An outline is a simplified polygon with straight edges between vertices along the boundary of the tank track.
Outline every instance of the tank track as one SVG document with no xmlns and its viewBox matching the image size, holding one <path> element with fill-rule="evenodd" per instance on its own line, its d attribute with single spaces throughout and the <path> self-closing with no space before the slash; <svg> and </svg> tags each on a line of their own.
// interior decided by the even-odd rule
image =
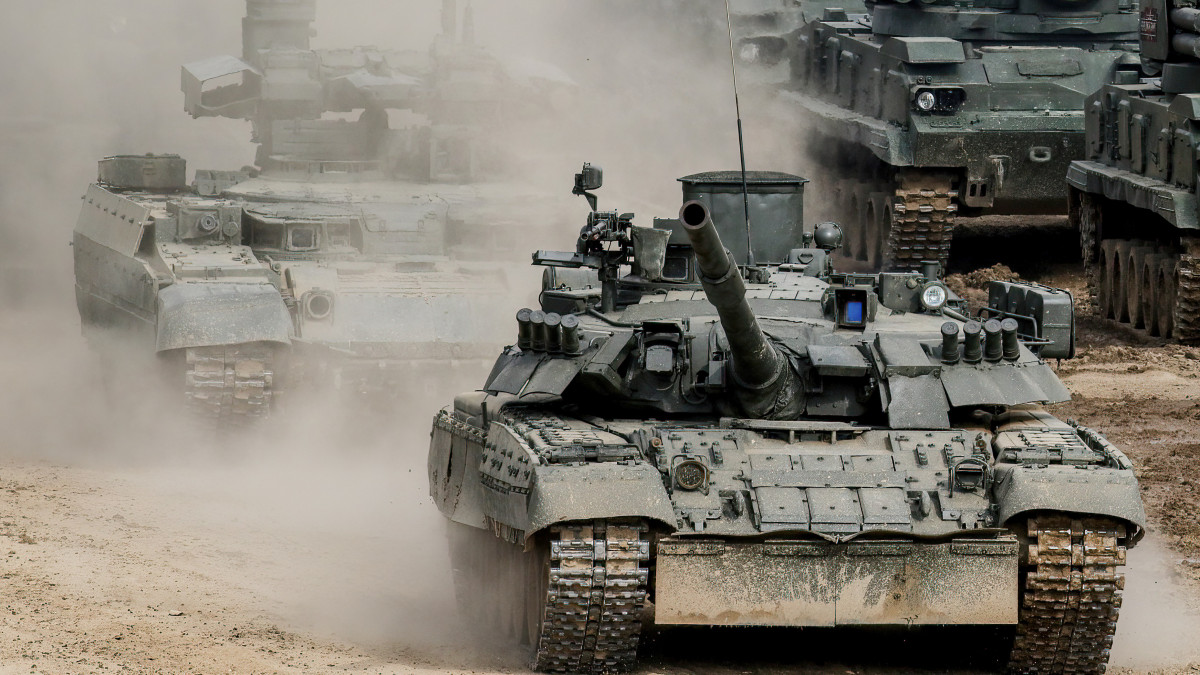
<svg viewBox="0 0 1200 675">
<path fill-rule="evenodd" d="M 1182 341 L 1193 342 L 1200 341 L 1200 256 L 1190 253 L 1184 253 L 1179 256 L 1177 271 L 1177 282 L 1174 323 L 1174 337 Z"/>
<path fill-rule="evenodd" d="M 186 353 L 185 393 L 189 410 L 200 419 L 211 420 L 221 425 L 231 424 L 236 425 L 267 417 L 274 401 L 274 349 L 261 343 L 187 348 Z"/>
<path fill-rule="evenodd" d="M 647 594 L 649 547 L 646 524 L 639 521 L 596 520 L 590 523 L 567 523 L 551 528 L 549 581 L 540 633 L 534 640 L 533 668 L 540 671 L 571 673 L 599 673 L 631 670 L 635 664 L 642 623 L 642 611 Z"/>
<path fill-rule="evenodd" d="M 1072 187 L 1072 200 L 1069 206 L 1069 218 L 1077 224 L 1080 236 L 1080 247 L 1088 292 L 1095 308 L 1097 301 L 1097 291 L 1099 283 L 1099 271 L 1097 262 L 1100 258 L 1099 222 L 1102 216 L 1094 199 L 1088 193 L 1077 193 Z"/>
<path fill-rule="evenodd" d="M 937 260 L 946 269 L 957 207 L 954 201 L 957 197 L 957 191 L 953 189 L 948 178 L 929 176 L 903 178 L 892 201 L 892 217 L 884 254 L 886 266 L 893 269 L 918 270 L 922 261 Z"/>
<path fill-rule="evenodd" d="M 1138 240 L 1107 239 L 1103 242 L 1096 260 L 1087 265 L 1087 291 L 1093 299 L 1093 311 L 1100 319 L 1111 319 L 1129 324 L 1154 336 L 1192 343 L 1200 342 L 1200 246 L 1193 244 L 1183 251 L 1179 247 Z M 1114 257 L 1122 266 L 1119 285 L 1109 279 L 1114 276 Z M 1136 252 L 1140 258 L 1134 257 L 1131 270 L 1131 252 Z M 1149 285 L 1144 282 L 1148 270 L 1151 281 Z"/>
<path fill-rule="evenodd" d="M 1124 579 L 1116 569 L 1125 563 L 1125 547 L 1119 543 L 1124 528 L 1110 520 L 1093 518 L 1077 518 L 1067 515 L 1045 515 L 1028 520 L 1028 556 L 1016 638 L 1009 665 L 1009 673 L 1046 675 L 1095 674 L 1105 672 L 1116 627 Z"/>
</svg>

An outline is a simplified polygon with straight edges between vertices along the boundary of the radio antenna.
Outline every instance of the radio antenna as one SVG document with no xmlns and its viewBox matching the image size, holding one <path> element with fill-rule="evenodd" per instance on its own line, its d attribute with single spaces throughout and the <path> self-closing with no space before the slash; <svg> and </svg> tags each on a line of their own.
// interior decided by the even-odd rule
<svg viewBox="0 0 1200 675">
<path fill-rule="evenodd" d="M 731 66 L 736 113 L 743 194 L 744 211 L 746 226 L 747 266 L 756 266 L 751 239 L 751 229 L 748 199 L 748 191 L 742 122 L 740 114 L 740 104 L 738 95 L 736 63 L 732 33 L 730 2 L 725 0 L 727 27 L 731 60 Z"/>
</svg>

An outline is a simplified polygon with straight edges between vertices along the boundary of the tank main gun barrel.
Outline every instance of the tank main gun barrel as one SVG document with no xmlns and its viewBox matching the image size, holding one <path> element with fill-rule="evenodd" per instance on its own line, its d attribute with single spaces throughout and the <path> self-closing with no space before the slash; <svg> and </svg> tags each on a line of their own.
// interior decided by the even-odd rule
<svg viewBox="0 0 1200 675">
<path fill-rule="evenodd" d="M 745 286 L 738 268 L 731 260 L 719 237 L 707 207 L 699 201 L 689 201 L 681 208 L 679 218 L 691 243 L 699 266 L 701 282 L 708 300 L 716 308 L 732 354 L 732 373 L 742 405 L 748 414 L 757 417 L 780 418 L 798 414 L 802 409 L 802 400 L 791 369 L 763 333 L 745 297 Z"/>
</svg>

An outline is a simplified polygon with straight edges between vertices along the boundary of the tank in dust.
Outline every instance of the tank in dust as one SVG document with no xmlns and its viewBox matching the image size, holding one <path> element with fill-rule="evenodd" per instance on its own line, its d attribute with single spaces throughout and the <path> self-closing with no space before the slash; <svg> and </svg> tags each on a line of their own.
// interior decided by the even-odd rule
<svg viewBox="0 0 1200 675">
<path fill-rule="evenodd" d="M 830 251 L 840 244 L 837 226 L 819 225 L 813 247 L 800 248 L 802 179 L 774 172 L 749 174 L 755 268 L 747 265 L 746 233 L 736 172 L 688 176 L 679 220 L 659 220 L 652 229 L 632 225 L 632 213 L 592 212 L 573 252 L 537 252 L 534 262 L 547 266 L 539 308 L 516 313 L 516 343 L 504 350 L 481 390 L 460 395 L 434 419 L 429 461 L 430 494 L 450 522 L 451 556 L 460 601 L 528 645 L 534 669 L 561 673 L 632 669 L 647 608 L 657 625 L 787 626 L 996 624 L 1015 628 L 1010 671 L 1025 673 L 1103 673 L 1117 620 L 1126 550 L 1141 538 L 1146 520 L 1130 460 L 1097 432 L 1057 419 L 1040 406 L 1070 397 L 1045 360 L 1073 354 L 1072 298 L 1067 292 L 1032 284 L 994 282 L 982 321 L 964 319 L 963 306 L 930 271 L 868 275 L 831 272 Z M 598 174 L 587 165 L 576 180 L 578 192 L 599 186 Z"/>
<path fill-rule="evenodd" d="M 848 227 L 842 254 L 875 269 L 916 269 L 923 260 L 947 261 L 956 217 L 995 214 L 1066 214 L 1066 190 L 1061 178 L 1071 160 L 1084 157 L 1084 98 L 1106 83 L 1136 81 L 1136 3 L 1131 0 L 882 0 L 870 4 L 871 14 L 852 14 L 829 9 L 821 20 L 809 22 L 792 36 L 792 80 L 782 96 L 784 114 L 796 118 L 807 136 L 804 145 L 814 167 L 834 169 L 820 192 L 835 196 L 829 212 Z"/>
<path fill-rule="evenodd" d="M 860 14 L 867 10 L 863 0 L 744 0 L 727 5 L 720 3 L 698 3 L 687 0 L 662 0 L 654 3 L 630 3 L 629 7 L 618 6 L 620 10 L 641 20 L 647 19 L 668 24 L 674 34 L 687 35 L 692 42 L 705 48 L 695 57 L 710 57 L 723 53 L 713 48 L 732 38 L 732 48 L 738 64 L 738 76 L 755 87 L 784 85 L 790 77 L 789 47 L 792 34 L 804 24 L 821 18 L 829 6 Z M 726 69 L 729 54 L 724 52 Z"/>
<path fill-rule="evenodd" d="M 1193 342 L 1200 339 L 1200 210 L 1197 203 L 1197 165 L 1200 130 L 1200 14 L 1192 5 L 1158 0 L 1141 1 L 1141 52 L 1146 76 L 1136 83 L 1106 86 L 1087 99 L 1087 144 L 1085 157 L 1071 163 L 1067 174 L 1072 224 L 1078 229 L 1082 254 L 1096 313 L 1158 336 Z"/>
<path fill-rule="evenodd" d="M 448 365 L 477 364 L 483 373 L 495 354 L 495 310 L 508 287 L 506 272 L 480 260 L 506 248 L 530 225 L 500 207 L 482 214 L 488 195 L 506 191 L 506 186 L 482 186 L 498 160 L 487 138 L 520 98 L 535 103 L 527 81 L 519 82 L 473 43 L 469 7 L 458 39 L 454 2 L 445 2 L 444 32 L 429 52 L 369 49 L 312 50 L 309 45 L 316 0 L 247 0 L 243 59 L 220 57 L 186 65 L 182 73 L 186 109 L 193 115 L 252 119 L 260 167 L 238 171 L 197 170 L 194 183 L 187 186 L 185 160 L 173 155 L 117 156 L 100 161 L 99 180 L 88 189 L 74 235 L 77 300 L 86 335 L 99 341 L 130 341 L 166 362 L 193 408 L 219 422 L 266 416 L 286 385 L 308 377 L 351 394 L 406 390 L 413 381 L 438 382 Z"/>
</svg>

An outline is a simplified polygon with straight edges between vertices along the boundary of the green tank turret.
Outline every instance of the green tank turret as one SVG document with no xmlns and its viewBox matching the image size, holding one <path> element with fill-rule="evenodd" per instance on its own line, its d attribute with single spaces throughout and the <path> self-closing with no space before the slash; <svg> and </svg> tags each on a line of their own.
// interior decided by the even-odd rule
<svg viewBox="0 0 1200 675">
<path fill-rule="evenodd" d="M 763 237 L 803 224 L 797 210 L 805 180 L 784 174 L 751 171 L 746 176 L 752 221 L 748 242 L 742 194 L 726 191 L 728 172 L 688 176 L 680 217 L 638 227 L 631 213 L 592 211 L 573 251 L 537 251 L 534 262 L 547 267 L 538 307 L 516 311 L 515 342 L 502 352 L 481 390 L 460 395 L 434 418 L 429 457 L 430 494 L 450 523 L 452 567 L 463 608 L 527 645 L 535 670 L 592 674 L 633 668 L 643 625 L 795 626 L 965 624 L 1009 626 L 1015 634 L 1009 669 L 1016 673 L 1102 673 L 1117 619 L 1125 551 L 1142 537 L 1146 519 L 1129 459 L 1096 432 L 1055 418 L 1041 406 L 1070 397 L 1044 359 L 1071 357 L 1074 342 L 1070 293 L 1032 284 L 993 282 L 989 307 L 973 319 L 927 264 L 923 271 L 858 274 L 834 272 L 829 253 L 840 244 L 837 225 L 821 224 L 812 235 Z M 575 185 L 599 188 L 598 171 L 586 165 Z"/>
</svg>

